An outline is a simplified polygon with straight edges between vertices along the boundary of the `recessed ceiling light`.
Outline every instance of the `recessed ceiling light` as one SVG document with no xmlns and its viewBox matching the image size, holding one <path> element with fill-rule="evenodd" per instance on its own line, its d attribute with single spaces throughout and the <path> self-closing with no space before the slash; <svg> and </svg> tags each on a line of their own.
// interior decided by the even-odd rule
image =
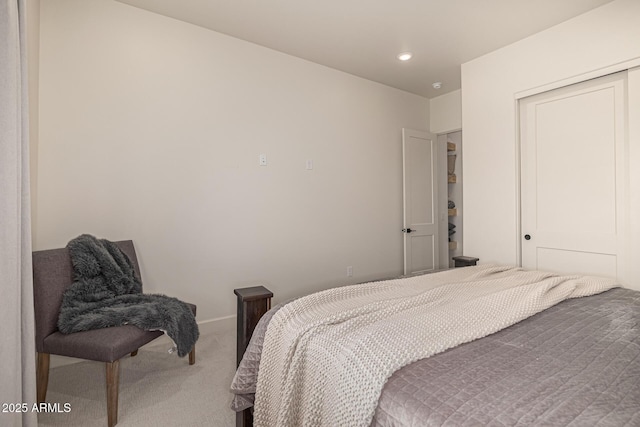
<svg viewBox="0 0 640 427">
<path fill-rule="evenodd" d="M 410 52 L 403 52 L 397 55 L 397 59 L 401 60 L 402 61 L 407 61 L 412 58 L 413 54 Z"/>
<path fill-rule="evenodd" d="M 435 89 L 440 89 L 442 87 L 442 83 L 440 82 L 436 82 L 432 84 L 432 87 Z"/>
</svg>

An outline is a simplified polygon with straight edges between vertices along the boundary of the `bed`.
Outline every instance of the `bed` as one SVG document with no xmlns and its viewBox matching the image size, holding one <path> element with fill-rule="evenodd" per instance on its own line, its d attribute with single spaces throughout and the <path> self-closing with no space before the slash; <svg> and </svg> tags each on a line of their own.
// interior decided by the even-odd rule
<svg viewBox="0 0 640 427">
<path fill-rule="evenodd" d="M 443 345 L 425 345 L 432 337 L 419 332 L 419 338 L 401 337 L 408 342 L 393 341 L 392 366 L 382 374 L 382 389 L 368 393 L 376 397 L 373 409 L 362 403 L 361 390 L 352 390 L 343 377 L 349 377 L 350 356 L 325 354 L 324 349 L 343 338 L 319 338 L 322 361 L 335 359 L 337 367 L 323 366 L 316 372 L 298 368 L 313 359 L 293 359 L 271 372 L 278 354 L 291 355 L 292 346 L 273 344 L 274 338 L 286 340 L 290 330 L 279 326 L 297 306 L 305 316 L 313 318 L 318 301 L 328 297 L 322 293 L 277 306 L 267 312 L 257 324 L 232 385 L 238 425 L 252 424 L 253 392 L 257 391 L 255 425 L 482 426 L 567 425 L 640 426 L 640 292 L 618 287 L 611 281 L 584 277 L 564 276 L 500 266 L 477 266 L 433 274 L 421 279 L 386 281 L 338 289 L 348 299 L 359 292 L 366 296 L 386 286 L 396 302 L 398 293 L 422 280 L 430 291 L 418 288 L 423 303 L 432 304 L 426 311 L 409 311 L 410 318 L 420 318 L 418 331 L 445 330 L 456 329 L 459 336 Z M 448 288 L 478 292 L 473 302 L 465 302 L 462 309 L 448 310 L 440 308 L 457 298 L 441 291 Z M 385 310 L 394 303 L 368 301 L 364 310 L 332 298 L 329 305 L 338 307 L 336 313 L 371 312 L 372 305 Z M 512 273 L 520 278 L 536 276 L 512 287 L 502 284 L 499 292 L 492 290 L 488 275 L 498 277 L 502 283 L 508 282 Z M 353 317 L 336 317 L 322 325 L 341 328 Z M 394 339 L 413 327 L 404 318 L 393 334 Z M 489 302 L 489 310 L 474 301 L 485 298 L 493 293 L 500 302 Z M 365 352 L 373 357 L 388 350 L 378 343 Z M 366 339 L 377 336 L 376 326 L 358 324 L 367 330 Z M 414 349 L 428 348 L 429 356 L 416 358 Z M 357 382 L 362 377 L 355 375 L 356 384 L 367 390 L 369 381 Z M 298 344 L 306 339 L 303 333 L 289 340 Z M 449 316 L 453 326 L 441 326 L 440 320 Z M 497 317 L 481 318 L 487 313 L 497 312 Z M 352 410 L 351 405 L 365 407 L 366 411 Z M 288 377 L 302 376 L 291 385 Z M 304 305 L 310 297 L 312 306 Z"/>
</svg>

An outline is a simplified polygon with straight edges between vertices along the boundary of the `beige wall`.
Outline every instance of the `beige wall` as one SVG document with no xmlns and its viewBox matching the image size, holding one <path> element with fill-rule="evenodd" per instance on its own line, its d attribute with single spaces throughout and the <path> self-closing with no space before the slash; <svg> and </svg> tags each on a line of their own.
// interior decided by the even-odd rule
<svg viewBox="0 0 640 427">
<path fill-rule="evenodd" d="M 60 247 L 79 234 L 88 233 L 113 240 L 133 238 L 139 253 L 147 292 L 162 292 L 197 303 L 200 321 L 235 314 L 234 288 L 264 284 L 281 300 L 337 285 L 394 275 L 402 272 L 402 213 L 401 128 L 428 129 L 429 100 L 197 27 L 108 0 L 47 0 L 41 9 L 40 126 L 37 234 L 36 249 Z M 260 153 L 267 154 L 268 166 L 257 165 Z M 347 266 L 353 266 L 354 277 L 346 278 Z M 313 160 L 313 170 L 305 170 L 305 160 Z"/>
<path fill-rule="evenodd" d="M 27 30 L 27 48 L 29 100 L 29 137 L 30 159 L 30 168 L 31 214 L 32 218 L 35 223 L 37 216 L 37 170 L 38 166 L 37 159 L 39 132 L 39 50 L 40 24 L 40 0 L 27 0 L 27 18 L 26 22 Z M 32 238 L 34 242 L 36 238 L 35 227 L 32 231 Z"/>
<path fill-rule="evenodd" d="M 518 263 L 518 175 L 516 98 L 524 93 L 529 94 L 556 86 L 575 82 L 618 70 L 635 64 L 640 56 L 640 3 L 636 0 L 618 0 L 504 48 L 462 65 L 462 111 L 464 135 L 464 222 L 465 255 L 478 256 L 483 262 Z M 640 135 L 637 131 L 639 116 L 630 116 L 631 128 L 629 136 L 632 152 L 640 147 Z M 568 206 L 559 210 L 559 214 L 579 215 Z M 640 191 L 639 182 L 631 182 L 631 195 Z M 630 162 L 640 162 L 640 156 L 635 156 Z M 628 238 L 637 241 L 640 234 Z M 638 211 L 629 214 L 638 216 Z"/>
<path fill-rule="evenodd" d="M 437 134 L 444 134 L 462 129 L 461 102 L 461 90 L 456 90 L 440 96 L 430 99 L 430 132 Z"/>
<path fill-rule="evenodd" d="M 627 213 L 628 229 L 627 247 L 623 248 L 627 254 L 626 273 L 629 278 L 628 286 L 640 290 L 640 255 L 640 140 L 640 66 L 629 71 L 628 78 L 629 104 L 628 115 L 630 119 L 628 129 L 630 141 L 629 152 L 627 153 L 630 185 L 628 190 L 629 204 Z"/>
</svg>

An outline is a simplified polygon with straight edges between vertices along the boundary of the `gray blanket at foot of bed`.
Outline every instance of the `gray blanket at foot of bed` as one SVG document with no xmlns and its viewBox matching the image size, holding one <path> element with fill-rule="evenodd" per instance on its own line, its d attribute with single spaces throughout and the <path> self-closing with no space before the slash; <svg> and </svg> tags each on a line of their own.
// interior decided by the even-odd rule
<svg viewBox="0 0 640 427">
<path fill-rule="evenodd" d="M 435 356 L 416 362 L 397 371 L 385 384 L 372 426 L 442 426 L 522 426 L 535 425 L 558 426 L 640 426 L 640 292 L 624 289 L 613 289 L 598 295 L 564 301 L 517 324 L 484 338 L 457 347 Z"/>
</svg>

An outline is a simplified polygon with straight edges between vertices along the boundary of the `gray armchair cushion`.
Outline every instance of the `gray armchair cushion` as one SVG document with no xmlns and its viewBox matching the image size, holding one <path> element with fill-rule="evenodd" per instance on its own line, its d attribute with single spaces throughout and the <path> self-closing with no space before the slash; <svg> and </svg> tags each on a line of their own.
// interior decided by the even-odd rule
<svg viewBox="0 0 640 427">
<path fill-rule="evenodd" d="M 134 351 L 158 337 L 163 335 L 163 331 L 145 331 L 135 326 L 127 325 L 118 327 L 113 327 L 67 334 L 56 332 L 45 338 L 43 352 L 53 354 L 104 362 L 113 362 Z"/>
<path fill-rule="evenodd" d="M 163 331 L 146 331 L 130 324 L 124 326 L 112 327 L 66 334 L 55 332 L 44 339 L 44 346 L 41 352 L 104 362 L 113 362 L 134 351 L 162 335 Z M 195 316 L 197 306 L 187 303 Z"/>
</svg>

